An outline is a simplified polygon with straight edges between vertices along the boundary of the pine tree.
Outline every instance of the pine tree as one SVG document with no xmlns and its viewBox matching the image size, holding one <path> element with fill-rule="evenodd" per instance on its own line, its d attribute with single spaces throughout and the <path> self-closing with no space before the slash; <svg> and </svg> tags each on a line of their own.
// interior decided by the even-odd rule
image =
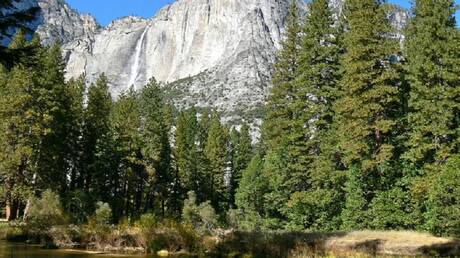
<svg viewBox="0 0 460 258">
<path fill-rule="evenodd" d="M 285 40 L 282 43 L 282 48 L 279 53 L 277 62 L 275 64 L 275 69 L 273 81 L 273 86 L 268 101 L 267 108 L 267 113 L 263 127 L 263 141 L 266 148 L 270 150 L 278 147 L 285 142 L 285 136 L 290 134 L 292 130 L 292 126 L 291 122 L 293 116 L 290 103 L 294 100 L 294 82 L 298 74 L 300 51 L 301 31 L 299 14 L 299 10 L 296 1 L 292 1 L 289 12 L 286 24 Z"/>
<path fill-rule="evenodd" d="M 346 4 L 345 16 L 348 18 L 347 22 L 348 29 L 344 36 L 344 44 L 346 52 L 343 58 L 342 65 L 344 72 L 341 82 L 341 89 L 342 95 L 336 103 L 335 107 L 338 118 L 338 131 L 340 139 L 340 146 L 344 154 L 344 163 L 349 166 L 355 164 L 361 166 L 364 172 L 372 170 L 394 158 L 394 133 L 397 117 L 400 106 L 400 94 L 397 82 L 400 76 L 398 75 L 394 56 L 398 53 L 398 41 L 390 37 L 392 30 L 382 4 L 374 0 L 349 0 Z"/>
<path fill-rule="evenodd" d="M 40 143 L 40 136 L 44 132 L 43 123 L 40 119 L 39 113 L 34 103 L 34 90 L 33 73 L 25 68 L 15 67 L 8 75 L 8 79 L 5 86 L 0 97 L 0 124 L 1 128 L 0 133 L 0 142 L 2 151 L 0 153 L 0 176 L 4 185 L 4 189 L 6 206 L 6 219 L 13 220 L 17 218 L 20 206 L 28 197 L 29 193 L 21 191 L 21 189 L 31 189 L 33 183 L 35 172 L 34 165 L 36 161 L 37 154 L 33 149 Z M 5 85 L 5 78 L 1 82 Z"/>
<path fill-rule="evenodd" d="M 82 172 L 78 180 L 78 188 L 83 189 L 88 193 L 94 193 L 94 197 L 100 199 L 105 192 L 110 175 L 111 170 L 107 170 L 105 166 L 110 164 L 103 164 L 113 152 L 111 148 L 112 139 L 110 123 L 110 115 L 113 103 L 109 92 L 107 76 L 101 75 L 95 83 L 91 84 L 88 90 L 88 95 L 87 106 L 84 115 L 84 122 L 82 142 L 83 152 L 82 162 L 84 165 Z"/>
<path fill-rule="evenodd" d="M 458 153 L 460 141 L 459 128 L 459 117 L 460 77 L 460 36 L 455 19 L 456 6 L 454 0 L 443 0 L 437 1 L 417 0 L 414 7 L 414 17 L 411 21 L 406 34 L 405 52 L 407 60 L 407 78 L 410 84 L 409 112 L 408 119 L 409 131 L 408 150 L 405 157 L 419 166 L 428 165 L 436 165 L 444 163 L 452 154 Z"/>
<path fill-rule="evenodd" d="M 182 195 L 185 199 L 185 195 L 192 190 L 197 196 L 200 202 L 204 202 L 203 183 L 204 178 L 203 171 L 199 171 L 199 153 L 197 144 L 199 128 L 198 127 L 197 114 L 195 108 L 193 108 L 181 112 L 177 119 L 175 141 L 175 161 L 180 179 L 182 190 Z"/>
<path fill-rule="evenodd" d="M 144 120 L 142 133 L 145 143 L 144 147 L 142 151 L 149 174 L 153 176 L 150 183 L 151 191 L 154 191 L 154 196 L 158 199 L 156 200 L 161 215 L 164 217 L 168 209 L 172 214 L 180 212 L 180 208 L 170 194 L 172 192 L 171 185 L 177 186 L 179 183 L 173 173 L 171 165 L 171 150 L 169 140 L 170 123 L 169 122 L 167 104 L 164 99 L 162 89 L 153 77 L 146 86 L 142 90 L 140 102 L 141 110 L 141 114 Z"/>
<path fill-rule="evenodd" d="M 206 175 L 209 181 L 210 190 L 209 188 L 208 198 L 211 202 L 214 208 L 219 212 L 225 211 L 228 207 L 229 195 L 228 186 L 226 183 L 226 179 L 228 176 L 228 166 L 229 168 L 228 159 L 228 130 L 221 124 L 220 117 L 216 112 L 212 116 L 208 132 L 208 136 L 205 147 L 204 153 L 209 165 Z"/>
<path fill-rule="evenodd" d="M 71 120 L 74 114 L 70 113 L 70 100 L 67 92 L 64 74 L 65 67 L 65 63 L 62 57 L 60 44 L 55 44 L 44 51 L 39 70 L 48 71 L 45 73 L 38 73 L 35 77 L 38 86 L 36 103 L 43 118 L 49 117 L 48 130 L 42 137 L 39 146 L 35 147 L 40 154 L 37 166 L 39 177 L 38 183 L 41 189 L 52 189 L 61 193 L 67 189 L 67 173 L 71 165 L 69 161 L 72 157 L 68 156 L 73 139 L 71 139 L 70 129 Z"/>
<path fill-rule="evenodd" d="M 242 176 L 242 172 L 246 169 L 253 156 L 252 140 L 249 132 L 250 128 L 248 124 L 244 123 L 241 127 L 239 133 L 234 127 L 230 134 L 230 139 L 232 151 L 231 164 L 232 162 L 232 169 L 230 179 L 230 205 L 233 205 L 235 202 L 235 194 L 240 182 Z"/>
<path fill-rule="evenodd" d="M 72 191 L 76 190 L 77 179 L 81 171 L 82 145 L 81 139 L 84 119 L 84 95 L 86 87 L 85 76 L 83 75 L 76 79 L 72 79 L 67 82 L 66 93 L 65 93 L 68 99 L 67 108 L 68 106 L 67 113 L 68 118 L 66 141 L 65 143 L 67 151 L 69 166 L 69 190 Z"/>
<path fill-rule="evenodd" d="M 309 6 L 310 12 L 306 19 L 303 34 L 301 48 L 301 56 L 297 86 L 298 90 L 296 100 L 293 105 L 298 115 L 294 121 L 296 129 L 292 136 L 297 145 L 298 159 L 300 164 L 308 170 L 314 187 L 324 187 L 324 183 L 335 176 L 331 173 L 337 169 L 337 163 L 333 156 L 336 154 L 334 115 L 333 105 L 339 96 L 339 82 L 341 78 L 341 72 L 340 59 L 343 53 L 342 39 L 343 35 L 343 25 L 341 20 L 336 21 L 330 8 L 327 0 L 313 0 Z"/>
<path fill-rule="evenodd" d="M 271 192 L 267 194 L 267 205 L 272 208 L 267 214 L 272 217 L 276 221 L 280 219 L 285 219 L 284 212 L 285 205 L 293 192 L 303 189 L 307 186 L 306 170 L 297 162 L 296 157 L 300 157 L 296 143 L 304 144 L 299 142 L 293 142 L 294 134 L 297 125 L 293 122 L 297 115 L 294 104 L 296 100 L 298 91 L 296 81 L 298 77 L 300 61 L 301 28 L 297 1 L 292 1 L 289 12 L 286 24 L 285 40 L 282 43 L 282 47 L 278 55 L 278 59 L 275 66 L 273 85 L 267 104 L 267 114 L 262 129 L 262 133 L 263 149 L 266 150 L 267 156 L 265 164 L 264 173 L 269 179 L 269 183 Z"/>
<path fill-rule="evenodd" d="M 139 94 L 131 88 L 127 91 L 121 93 L 117 101 L 114 103 L 111 116 L 111 126 L 116 149 L 116 161 L 118 164 L 115 174 L 114 172 L 109 179 L 110 185 L 110 195 L 114 197 L 109 202 L 113 208 L 114 217 L 117 218 L 124 216 L 128 217 L 139 216 L 143 210 L 144 198 L 149 196 L 144 196 L 144 191 L 148 180 L 148 176 L 145 168 L 143 156 L 141 151 L 143 146 L 143 140 L 139 131 L 141 127 L 141 117 L 139 103 Z"/>
<path fill-rule="evenodd" d="M 265 202 L 264 198 L 268 188 L 268 183 L 262 172 L 263 172 L 263 168 L 264 162 L 260 154 L 256 154 L 251 160 L 246 169 L 243 170 L 239 186 L 236 191 L 235 200 L 238 209 L 243 212 L 243 221 L 238 221 L 238 225 L 247 224 L 242 227 L 252 230 L 257 229 L 263 225 L 262 220 L 266 214 Z"/>
<path fill-rule="evenodd" d="M 16 0 L 2 0 L 0 3 L 0 42 L 8 42 L 9 38 L 14 38 L 14 33 L 19 33 L 25 36 L 26 33 L 33 33 L 29 27 L 27 24 L 37 18 L 37 14 L 40 9 L 38 6 L 22 10 L 16 7 L 15 2 L 19 2 Z M 11 48 L 6 48 L 0 44 L 0 63 L 10 68 L 16 63 L 19 58 L 23 56 L 27 56 L 32 57 L 35 50 L 31 45 L 25 45 L 21 47 Z"/>
<path fill-rule="evenodd" d="M 337 213 L 340 213 L 341 205 L 341 194 L 343 185 L 340 179 L 341 175 L 338 169 L 336 143 L 333 105 L 339 94 L 338 83 L 341 77 L 340 59 L 343 52 L 342 45 L 342 24 L 334 19 L 327 0 L 314 0 L 309 5 L 310 12 L 305 21 L 300 52 L 301 56 L 299 64 L 298 74 L 295 84 L 295 97 L 291 104 L 291 109 L 293 113 L 292 130 L 288 138 L 289 143 L 284 150 L 283 159 L 291 178 L 288 182 L 288 189 L 295 189 L 289 197 L 289 201 L 283 211 L 289 221 L 287 226 L 292 229 L 302 229 L 306 228 L 315 229 L 332 229 L 337 228 Z M 320 201 L 317 196 L 322 196 Z"/>
<path fill-rule="evenodd" d="M 345 207 L 344 208 L 341 215 L 342 223 L 342 228 L 346 230 L 351 230 L 366 229 L 369 225 L 369 219 L 367 211 L 368 207 L 368 191 L 367 193 L 368 185 L 365 176 L 361 170 L 356 167 L 351 167 L 347 172 L 347 179 L 345 187 L 346 197 Z"/>
</svg>

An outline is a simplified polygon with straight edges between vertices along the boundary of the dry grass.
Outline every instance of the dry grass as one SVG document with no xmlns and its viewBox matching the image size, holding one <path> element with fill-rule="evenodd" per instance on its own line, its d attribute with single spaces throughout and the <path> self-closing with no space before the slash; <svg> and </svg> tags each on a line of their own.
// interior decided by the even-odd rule
<svg viewBox="0 0 460 258">
<path fill-rule="evenodd" d="M 325 250 L 342 251 L 362 251 L 375 255 L 379 254 L 390 255 L 415 255 L 438 254 L 459 254 L 460 243 L 456 239 L 450 238 L 442 238 L 433 236 L 427 233 L 423 233 L 410 231 L 358 231 L 348 233 L 342 236 L 332 237 L 325 242 Z"/>
<path fill-rule="evenodd" d="M 214 254 L 231 253 L 238 254 L 233 257 L 243 257 L 242 255 L 255 258 L 260 257 L 300 258 L 321 257 L 359 257 L 363 258 L 372 257 L 390 257 L 395 254 L 399 257 L 430 256 L 444 256 L 449 255 L 453 256 L 460 255 L 460 244 L 456 239 L 450 238 L 438 238 L 425 233 L 397 231 L 380 232 L 378 231 L 359 231 L 355 232 L 320 233 L 298 232 L 234 232 L 223 237 L 216 245 L 212 253 Z"/>
</svg>

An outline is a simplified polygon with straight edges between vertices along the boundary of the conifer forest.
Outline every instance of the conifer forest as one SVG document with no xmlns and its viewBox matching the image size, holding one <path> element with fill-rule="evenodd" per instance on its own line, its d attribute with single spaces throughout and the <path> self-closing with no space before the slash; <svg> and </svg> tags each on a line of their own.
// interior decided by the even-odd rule
<svg viewBox="0 0 460 258">
<path fill-rule="evenodd" d="M 56 235 L 69 235 L 69 224 L 78 227 L 81 242 L 107 243 L 118 227 L 138 228 L 146 251 L 181 250 L 199 253 L 204 249 L 196 243 L 207 242 L 201 237 L 218 235 L 222 232 L 315 232 L 404 231 L 425 232 L 438 237 L 460 237 L 460 32 L 455 17 L 457 7 L 454 0 L 414 0 L 409 25 L 401 32 L 394 31 L 387 14 L 393 6 L 379 0 L 347 0 L 339 16 L 331 9 L 327 0 L 310 0 L 308 15 L 301 15 L 296 0 L 291 3 L 282 45 L 277 55 L 271 89 L 264 108 L 264 119 L 260 128 L 246 121 L 235 124 L 225 123 L 218 109 L 197 107 L 176 108 L 165 93 L 165 85 L 154 78 L 140 90 L 130 88 L 116 97 L 111 95 L 109 78 L 102 74 L 95 83 L 88 83 L 85 74 L 69 80 L 65 78 L 66 66 L 60 42 L 47 46 L 25 29 L 18 29 L 9 46 L 0 48 L 0 202 L 9 237 L 24 237 L 59 246 Z M 11 26 L 28 19 L 27 13 L 17 12 L 0 19 L 0 32 L 5 35 Z M 280 254 L 258 255 L 253 253 L 254 257 L 289 257 Z M 12 1 L 0 1 L 0 7 L 8 6 Z"/>
</svg>

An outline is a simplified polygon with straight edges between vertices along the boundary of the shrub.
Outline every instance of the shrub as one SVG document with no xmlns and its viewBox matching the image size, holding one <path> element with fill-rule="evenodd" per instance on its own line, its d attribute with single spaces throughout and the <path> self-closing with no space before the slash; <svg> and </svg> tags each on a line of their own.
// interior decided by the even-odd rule
<svg viewBox="0 0 460 258">
<path fill-rule="evenodd" d="M 204 234 L 209 233 L 216 229 L 218 225 L 218 218 L 214 210 L 209 201 L 197 205 L 196 200 L 196 194 L 192 191 L 188 193 L 188 199 L 185 200 L 183 210 L 182 216 L 185 223 L 192 225 L 201 233 Z"/>
<path fill-rule="evenodd" d="M 141 240 L 143 248 L 148 249 L 149 247 L 149 240 L 155 233 L 156 228 L 158 223 L 156 218 L 154 214 L 149 213 L 141 216 L 139 220 L 135 223 L 135 225 L 140 231 L 142 236 L 142 240 Z"/>
<path fill-rule="evenodd" d="M 156 252 L 165 249 L 171 252 L 175 252 L 183 250 L 191 252 L 199 251 L 200 247 L 199 240 L 200 239 L 192 225 L 182 224 L 172 220 L 165 220 L 160 225 L 159 223 L 152 235 L 149 238 L 148 250 L 152 252 Z"/>
<path fill-rule="evenodd" d="M 247 211 L 244 211 L 240 209 L 231 209 L 227 214 L 227 220 L 229 224 L 230 227 L 236 229 L 250 231 L 255 231 L 260 230 L 264 228 L 264 221 L 262 217 L 256 212 L 251 210 Z"/>
<path fill-rule="evenodd" d="M 27 216 L 26 214 L 27 224 L 26 229 L 30 237 L 36 237 L 42 240 L 46 240 L 47 241 L 51 239 L 50 232 L 52 226 L 55 226 L 65 224 L 66 220 L 63 211 L 60 200 L 58 195 L 50 190 L 45 190 L 47 191 L 43 192 L 40 198 L 33 197 L 29 200 L 28 209 Z"/>
<path fill-rule="evenodd" d="M 429 192 L 427 216 L 427 226 L 428 230 L 437 235 L 460 236 L 460 155 L 450 159 L 448 163 L 444 166 L 432 185 Z"/>
<path fill-rule="evenodd" d="M 66 225 L 64 226 L 56 226 L 51 228 L 50 233 L 51 236 L 54 244 L 59 247 L 67 247 L 71 248 L 76 246 L 81 242 L 82 238 L 81 230 L 78 226 L 74 225 Z"/>
<path fill-rule="evenodd" d="M 89 239 L 99 245 L 104 243 L 107 239 L 108 235 L 110 232 L 111 228 L 110 224 L 112 216 L 112 211 L 108 203 L 98 202 L 96 205 L 96 209 L 94 214 L 90 217 L 87 225 L 86 230 L 89 235 Z"/>
</svg>

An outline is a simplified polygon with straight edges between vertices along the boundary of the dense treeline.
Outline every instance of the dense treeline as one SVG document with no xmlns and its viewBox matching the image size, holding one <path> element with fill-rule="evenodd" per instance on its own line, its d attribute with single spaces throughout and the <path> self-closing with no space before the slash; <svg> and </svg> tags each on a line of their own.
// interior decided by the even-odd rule
<svg viewBox="0 0 460 258">
<path fill-rule="evenodd" d="M 284 40 L 275 68 L 274 85 L 267 103 L 267 112 L 260 143 L 254 148 L 247 123 L 234 128 L 222 124 L 218 111 L 194 109 L 176 111 L 165 98 L 161 84 L 152 79 L 141 91 L 126 90 L 115 101 L 109 91 L 109 79 L 104 75 L 87 87 L 85 77 L 64 81 L 64 65 L 59 46 L 42 47 L 38 37 L 26 42 L 24 33 L 19 33 L 8 47 L 11 53 L 21 53 L 20 49 L 27 49 L 27 54 L 19 55 L 0 69 L 0 178 L 7 219 L 27 218 L 34 199 L 47 189 L 59 194 L 65 212 L 77 223 L 88 222 L 98 206 L 110 205 L 112 223 L 124 218 L 137 219 L 147 213 L 159 218 L 179 219 L 208 229 L 219 224 L 250 230 L 266 229 L 313 230 L 322 231 L 364 229 L 405 229 L 428 230 L 438 234 L 460 235 L 460 154 L 460 34 L 454 18 L 455 6 L 453 0 L 415 1 L 413 17 L 405 33 L 405 40 L 402 44 L 387 19 L 391 6 L 376 0 L 347 0 L 341 18 L 329 8 L 327 0 L 311 0 L 309 15 L 302 21 L 295 0 L 291 6 Z"/>
<path fill-rule="evenodd" d="M 393 8 L 382 1 L 368 0 L 347 0 L 342 16 L 337 19 L 325 0 L 313 0 L 310 4 L 310 12 L 305 21 L 300 20 L 296 3 L 292 4 L 284 43 L 275 68 L 274 87 L 267 106 L 267 117 L 263 127 L 263 153 L 254 157 L 243 177 L 237 203 L 251 227 L 323 230 L 378 229 L 406 229 L 429 230 L 438 234 L 458 234 L 460 198 L 455 196 L 460 175 L 459 160 L 460 35 L 454 16 L 456 9 L 454 1 L 414 1 L 413 18 L 405 32 L 405 41 L 401 43 L 386 14 Z"/>
<path fill-rule="evenodd" d="M 163 218 L 177 218 L 181 217 L 183 202 L 189 191 L 194 191 L 200 203 L 208 200 L 221 215 L 234 205 L 234 195 L 242 173 L 252 155 L 252 148 L 248 125 L 243 125 L 239 131 L 223 125 L 217 112 L 209 111 L 199 115 L 194 108 L 177 114 L 164 98 L 160 84 L 153 79 L 138 93 L 132 89 L 122 93 L 115 102 L 110 94 L 108 78 L 103 75 L 86 89 L 84 76 L 66 82 L 64 76 L 64 65 L 59 46 L 46 47 L 40 46 L 38 37 L 28 43 L 23 32 L 19 33 L 10 45 L 10 49 L 34 49 L 34 54 L 18 58 L 13 66 L 1 69 L 1 138 L 2 152 L 0 157 L 2 186 L 7 219 L 12 220 L 23 216 L 26 220 L 30 199 L 35 195 L 39 195 L 48 188 L 59 194 L 65 209 L 75 222 L 85 222 L 92 214 L 98 201 L 108 203 L 112 209 L 114 222 L 124 218 L 136 218 L 145 213 L 152 213 Z"/>
</svg>

